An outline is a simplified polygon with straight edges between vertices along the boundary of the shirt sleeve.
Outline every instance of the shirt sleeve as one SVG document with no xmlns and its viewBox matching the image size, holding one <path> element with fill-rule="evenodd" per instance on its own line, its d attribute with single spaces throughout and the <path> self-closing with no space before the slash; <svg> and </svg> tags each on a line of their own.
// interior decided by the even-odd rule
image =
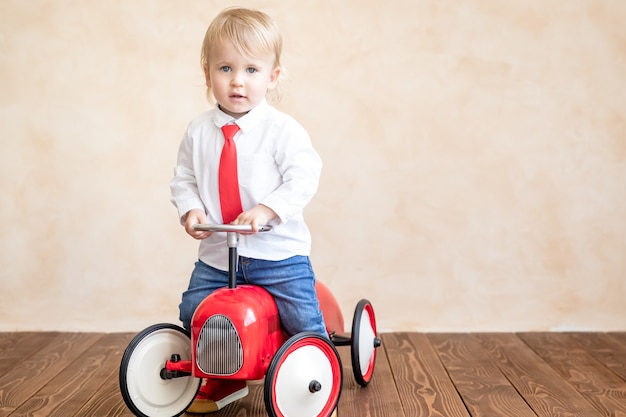
<svg viewBox="0 0 626 417">
<path fill-rule="evenodd" d="M 205 210 L 203 203 L 199 194 L 197 181 L 194 168 L 193 155 L 193 137 L 189 133 L 188 128 L 179 147 L 177 162 L 174 172 L 174 176 L 170 183 L 171 196 L 170 200 L 178 210 L 179 219 L 182 221 L 183 216 L 192 209 L 198 209 Z"/>
<path fill-rule="evenodd" d="M 309 136 L 305 129 L 293 119 L 281 132 L 277 141 L 274 158 L 282 179 L 282 184 L 262 200 L 261 204 L 268 206 L 278 215 L 282 223 L 286 223 L 295 216 L 300 216 L 304 208 L 311 200 L 317 191 L 322 167 L 322 162 L 320 157 L 313 147 Z"/>
</svg>

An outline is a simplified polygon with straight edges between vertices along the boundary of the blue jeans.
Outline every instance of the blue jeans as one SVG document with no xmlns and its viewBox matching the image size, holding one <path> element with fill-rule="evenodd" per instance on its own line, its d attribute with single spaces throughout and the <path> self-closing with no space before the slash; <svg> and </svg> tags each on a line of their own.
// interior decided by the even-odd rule
<svg viewBox="0 0 626 417">
<path fill-rule="evenodd" d="M 284 331 L 290 336 L 305 331 L 311 331 L 328 336 L 315 289 L 315 278 L 309 258 L 305 256 L 295 256 L 281 261 L 272 261 L 240 257 L 238 262 L 237 285 L 248 284 L 258 285 L 264 288 L 274 297 Z M 214 268 L 198 260 L 192 273 L 188 289 L 182 295 L 182 300 L 179 306 L 181 320 L 185 329 L 190 330 L 193 314 L 200 302 L 215 290 L 228 286 L 228 273 Z"/>
</svg>

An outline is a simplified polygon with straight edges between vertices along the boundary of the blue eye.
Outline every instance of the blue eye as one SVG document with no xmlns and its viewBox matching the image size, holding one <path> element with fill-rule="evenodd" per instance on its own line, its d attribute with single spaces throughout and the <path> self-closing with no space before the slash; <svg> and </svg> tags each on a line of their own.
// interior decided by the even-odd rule
<svg viewBox="0 0 626 417">
<path fill-rule="evenodd" d="M 251 74 L 252 74 L 258 71 L 257 70 L 256 68 L 249 67 L 251 68 L 247 68 L 247 70 L 246 71 Z"/>
<path fill-rule="evenodd" d="M 231 67 L 229 66 L 223 66 L 219 68 L 220 71 L 225 72 L 229 72 L 231 71 Z"/>
</svg>

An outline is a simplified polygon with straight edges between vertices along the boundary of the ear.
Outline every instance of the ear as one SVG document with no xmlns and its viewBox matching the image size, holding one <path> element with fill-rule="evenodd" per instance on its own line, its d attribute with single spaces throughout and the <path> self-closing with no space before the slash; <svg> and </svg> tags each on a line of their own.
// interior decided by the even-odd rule
<svg viewBox="0 0 626 417">
<path fill-rule="evenodd" d="M 281 72 L 281 68 L 277 66 L 272 71 L 270 75 L 270 82 L 268 86 L 268 89 L 274 89 L 277 85 L 280 78 Z"/>
<path fill-rule="evenodd" d="M 207 87 L 210 88 L 211 88 L 210 75 L 210 73 L 207 66 L 206 65 L 202 67 L 205 75 L 205 82 Z"/>
</svg>

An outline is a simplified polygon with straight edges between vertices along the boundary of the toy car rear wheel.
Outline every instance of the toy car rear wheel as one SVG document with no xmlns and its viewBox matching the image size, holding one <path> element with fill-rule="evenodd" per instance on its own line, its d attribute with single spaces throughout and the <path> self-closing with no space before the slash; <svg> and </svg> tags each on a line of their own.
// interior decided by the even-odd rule
<svg viewBox="0 0 626 417">
<path fill-rule="evenodd" d="M 278 350 L 271 362 L 266 375 L 264 389 L 264 396 L 266 409 L 270 417 L 329 417 L 337 406 L 341 392 L 343 380 L 343 373 L 340 358 L 336 349 L 330 341 L 317 333 L 303 332 L 292 337 Z"/>
<path fill-rule="evenodd" d="M 147 328 L 136 335 L 129 344 L 124 353 L 120 364 L 119 381 L 121 393 L 125 403 L 132 412 L 138 417 L 169 416 L 175 417 L 182 415 L 194 399 L 199 389 L 202 379 L 188 376 L 171 379 L 162 379 L 161 371 L 172 354 L 178 354 L 184 360 L 189 360 L 191 356 L 191 346 L 189 333 L 182 328 L 172 324 L 157 324 Z"/>
<path fill-rule="evenodd" d="M 376 348 L 380 345 L 380 341 L 377 337 L 377 333 L 375 316 L 373 308 L 370 302 L 363 298 L 356 306 L 352 326 L 351 357 L 353 372 L 356 381 L 359 385 L 364 386 L 368 385 L 371 380 L 373 375 L 376 356 Z"/>
</svg>

